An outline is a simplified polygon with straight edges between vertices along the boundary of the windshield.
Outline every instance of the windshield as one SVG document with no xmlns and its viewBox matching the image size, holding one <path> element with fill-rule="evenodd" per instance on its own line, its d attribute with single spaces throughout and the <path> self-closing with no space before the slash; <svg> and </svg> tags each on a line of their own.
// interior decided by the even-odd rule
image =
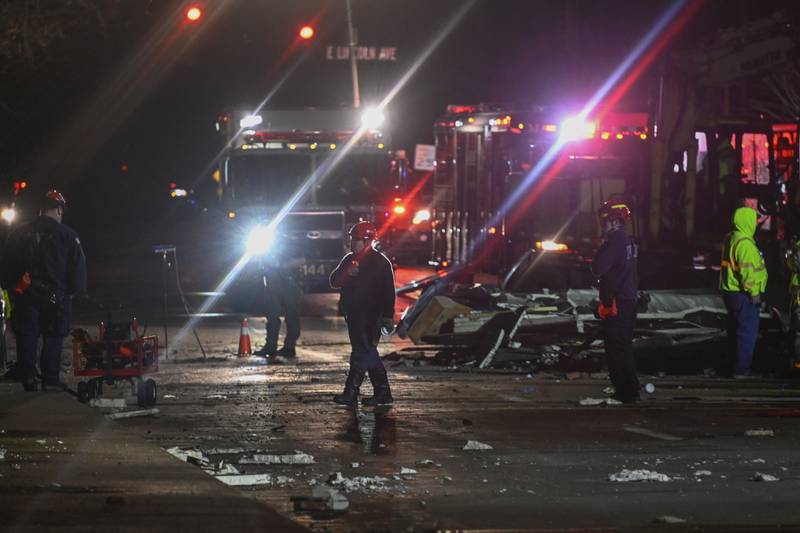
<svg viewBox="0 0 800 533">
<path fill-rule="evenodd" d="M 391 162 L 387 154 L 351 154 L 343 160 L 325 177 L 316 194 L 317 203 L 321 205 L 357 205 L 380 204 L 385 203 L 391 194 L 392 188 L 395 184 L 391 176 Z"/>
<path fill-rule="evenodd" d="M 239 156 L 231 158 L 228 171 L 233 187 L 234 199 L 238 205 L 280 205 L 286 202 L 296 190 L 301 183 L 311 174 L 312 166 L 312 160 L 310 156 L 302 154 L 272 154 L 268 155 Z"/>
</svg>

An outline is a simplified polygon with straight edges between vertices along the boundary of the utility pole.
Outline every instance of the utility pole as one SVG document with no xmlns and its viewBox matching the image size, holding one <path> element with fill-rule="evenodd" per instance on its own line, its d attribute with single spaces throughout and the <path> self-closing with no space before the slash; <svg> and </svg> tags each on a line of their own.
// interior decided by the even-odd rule
<svg viewBox="0 0 800 533">
<path fill-rule="evenodd" d="M 353 98 L 354 108 L 358 109 L 360 106 L 360 93 L 358 77 L 356 54 L 357 36 L 356 29 L 354 28 L 352 16 L 351 0 L 346 0 L 346 4 L 349 38 L 349 52 L 353 89 Z"/>
</svg>

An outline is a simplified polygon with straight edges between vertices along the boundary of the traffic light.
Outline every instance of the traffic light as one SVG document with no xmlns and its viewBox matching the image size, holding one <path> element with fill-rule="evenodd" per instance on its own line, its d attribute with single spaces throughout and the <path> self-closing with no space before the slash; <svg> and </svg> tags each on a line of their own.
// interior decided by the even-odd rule
<svg viewBox="0 0 800 533">
<path fill-rule="evenodd" d="M 315 34 L 315 31 L 313 27 L 309 25 L 304 25 L 299 29 L 298 36 L 303 40 L 309 40 L 313 38 Z"/>
<path fill-rule="evenodd" d="M 188 6 L 185 12 L 185 19 L 190 23 L 196 23 L 200 21 L 203 16 L 203 12 L 202 7 L 198 4 L 193 4 Z"/>
</svg>

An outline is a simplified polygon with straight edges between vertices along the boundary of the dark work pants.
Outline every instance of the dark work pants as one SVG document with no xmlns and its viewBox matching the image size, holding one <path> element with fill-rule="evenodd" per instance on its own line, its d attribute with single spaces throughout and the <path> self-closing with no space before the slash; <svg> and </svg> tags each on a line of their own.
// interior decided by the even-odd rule
<svg viewBox="0 0 800 533">
<path fill-rule="evenodd" d="M 616 391 L 617 395 L 623 398 L 634 398 L 638 396 L 639 390 L 639 383 L 636 371 L 633 350 L 633 330 L 636 319 L 636 302 L 632 300 L 617 300 L 618 313 L 616 317 L 610 317 L 602 320 L 605 349 L 610 379 Z"/>
<path fill-rule="evenodd" d="M 23 380 L 32 380 L 36 374 L 36 359 L 39 337 L 43 337 L 43 343 L 40 360 L 40 366 L 43 382 L 48 385 L 53 385 L 59 382 L 59 378 L 63 340 L 68 329 L 68 317 L 57 314 L 54 308 L 42 310 L 40 306 L 23 297 L 16 300 L 13 309 L 13 324 L 17 342 L 17 358 Z"/>
<path fill-rule="evenodd" d="M 753 304 L 746 293 L 723 291 L 723 299 L 728 313 L 727 326 L 728 353 L 732 363 L 734 375 L 746 375 L 750 373 L 753 355 L 758 335 L 760 312 L 759 307 Z"/>
<path fill-rule="evenodd" d="M 346 317 L 351 348 L 350 366 L 352 370 L 367 372 L 369 370 L 383 366 L 377 347 L 380 337 L 380 332 L 379 319 L 373 316 L 369 317 L 358 314 L 351 314 Z"/>
<path fill-rule="evenodd" d="M 301 320 L 300 315 L 302 299 L 302 292 L 300 288 L 293 280 L 283 279 L 267 287 L 265 291 L 266 308 L 265 313 L 267 322 L 266 327 L 266 349 L 271 350 L 277 350 L 282 315 L 285 319 L 286 325 L 286 335 L 284 341 L 284 347 L 294 349 L 301 332 Z"/>
<path fill-rule="evenodd" d="M 791 293 L 790 312 L 790 321 L 787 341 L 788 347 L 788 351 L 794 361 L 800 361 L 800 306 L 797 301 L 798 295 L 796 291 Z"/>
</svg>

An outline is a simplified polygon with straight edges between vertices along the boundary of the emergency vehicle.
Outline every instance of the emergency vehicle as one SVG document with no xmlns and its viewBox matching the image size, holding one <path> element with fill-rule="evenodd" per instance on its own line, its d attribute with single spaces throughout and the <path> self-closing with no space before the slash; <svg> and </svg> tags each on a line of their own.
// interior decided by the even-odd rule
<svg viewBox="0 0 800 533">
<path fill-rule="evenodd" d="M 595 210 L 607 199 L 623 200 L 634 211 L 631 230 L 645 252 L 639 262 L 644 287 L 657 288 L 678 282 L 684 286 L 715 285 L 717 274 L 712 270 L 718 262 L 718 242 L 729 229 L 730 212 L 743 202 L 759 210 L 762 216 L 761 233 L 781 240 L 789 193 L 798 196 L 798 125 L 765 120 L 699 117 L 678 132 L 680 143 L 663 135 L 667 125 L 676 127 L 668 105 L 660 106 L 661 116 L 643 112 L 632 113 L 610 112 L 598 117 L 574 118 L 566 109 L 482 104 L 450 106 L 434 125 L 437 157 L 432 210 L 434 260 L 442 265 L 471 263 L 474 269 L 506 275 L 506 283 L 561 289 L 588 286 L 592 280 L 586 267 L 601 239 Z M 524 190 L 509 208 L 507 202 L 525 182 Z M 537 165 L 555 152 L 551 160 L 537 171 Z M 690 273 L 706 269 L 704 280 Z M 657 137 L 652 126 L 662 125 L 661 137 Z M 535 169 L 536 179 L 527 179 Z"/>
<path fill-rule="evenodd" d="M 226 146 L 216 177 L 221 204 L 233 225 L 246 231 L 253 227 L 267 225 L 288 203 L 290 210 L 276 230 L 276 243 L 287 242 L 303 259 L 297 270 L 300 282 L 307 291 L 328 290 L 328 278 L 347 248 L 347 228 L 361 220 L 373 221 L 380 228 L 386 221 L 413 217 L 412 207 L 404 204 L 408 177 L 405 156 L 390 149 L 390 137 L 381 124 L 382 118 L 372 110 L 336 109 L 262 110 L 256 113 L 246 109 L 227 111 L 219 117 L 216 126 L 225 139 Z M 354 133 L 362 127 L 363 135 L 344 154 L 340 154 Z M 388 230 L 382 238 L 391 250 L 394 232 Z M 248 273 L 244 272 L 240 286 L 247 286 Z"/>
</svg>

